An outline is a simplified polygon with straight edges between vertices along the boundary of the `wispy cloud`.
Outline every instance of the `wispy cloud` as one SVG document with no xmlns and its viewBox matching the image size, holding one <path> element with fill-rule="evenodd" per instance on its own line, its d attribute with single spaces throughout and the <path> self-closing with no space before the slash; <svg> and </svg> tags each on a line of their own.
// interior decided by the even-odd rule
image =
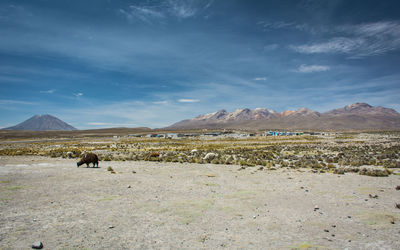
<svg viewBox="0 0 400 250">
<path fill-rule="evenodd" d="M 83 93 L 75 93 L 74 96 L 78 97 L 83 96 Z"/>
<path fill-rule="evenodd" d="M 291 45 L 290 48 L 300 53 L 310 54 L 319 53 L 333 53 L 337 52 L 342 53 L 349 53 L 360 47 L 365 41 L 360 38 L 356 39 L 341 37 L 337 37 L 339 38 L 334 38 L 331 40 L 327 42 L 317 43 L 306 45 L 301 45 L 297 46 Z"/>
<path fill-rule="evenodd" d="M 180 19 L 184 19 L 188 18 L 193 17 L 206 10 L 211 6 L 214 0 L 205 1 L 199 0 L 168 0 L 152 4 L 148 2 L 144 4 L 130 5 L 128 9 L 119 9 L 119 13 L 126 17 L 129 21 L 133 22 L 137 19 L 147 23 L 151 23 L 154 21 L 159 21 L 164 19 L 168 17 L 172 17 Z"/>
<path fill-rule="evenodd" d="M 48 90 L 40 91 L 40 93 L 48 94 L 52 94 L 56 91 L 53 89 Z"/>
<path fill-rule="evenodd" d="M 267 77 L 255 77 L 257 78 L 253 78 L 253 80 L 258 81 L 266 81 L 267 79 Z"/>
<path fill-rule="evenodd" d="M 27 101 L 15 100 L 2 99 L 1 101 L 0 99 L 0 105 L 38 105 L 38 103 L 34 102 Z"/>
<path fill-rule="evenodd" d="M 271 51 L 275 50 L 280 46 L 277 44 L 269 44 L 264 46 L 264 51 Z"/>
<path fill-rule="evenodd" d="M 284 29 L 289 30 L 295 30 L 302 31 L 315 32 L 316 28 L 309 25 L 305 23 L 292 22 L 280 21 L 276 21 L 272 22 L 268 21 L 261 21 L 257 23 L 257 25 L 262 26 L 261 27 L 263 31 L 278 30 Z"/>
<path fill-rule="evenodd" d="M 290 48 L 296 52 L 308 54 L 321 53 L 342 53 L 352 55 L 353 58 L 359 58 L 383 54 L 389 51 L 400 49 L 400 22 L 396 21 L 389 21 L 383 22 L 381 22 L 353 25 L 345 25 L 336 27 L 333 29 L 335 34 L 340 34 L 341 36 L 334 37 L 328 40 L 309 44 L 297 45 L 291 45 Z"/>
<path fill-rule="evenodd" d="M 89 122 L 85 124 L 93 126 L 111 127 L 132 127 L 137 126 L 136 124 L 132 123 L 116 123 L 100 122 Z"/>
<path fill-rule="evenodd" d="M 159 10 L 158 10 L 153 6 L 137 6 L 131 5 L 128 10 L 120 9 L 119 8 L 119 12 L 125 16 L 128 20 L 132 22 L 136 19 L 138 19 L 142 21 L 147 23 L 151 23 L 153 19 L 161 19 L 165 17 L 165 15 Z"/>
<path fill-rule="evenodd" d="M 168 104 L 168 101 L 155 101 L 151 103 L 158 105 L 163 105 Z"/>
<path fill-rule="evenodd" d="M 183 103 L 196 103 L 200 101 L 197 99 L 179 99 L 178 102 Z"/>
<path fill-rule="evenodd" d="M 306 73 L 321 72 L 330 70 L 330 68 L 329 66 L 321 65 L 309 65 L 301 64 L 295 71 L 295 72 Z"/>
</svg>

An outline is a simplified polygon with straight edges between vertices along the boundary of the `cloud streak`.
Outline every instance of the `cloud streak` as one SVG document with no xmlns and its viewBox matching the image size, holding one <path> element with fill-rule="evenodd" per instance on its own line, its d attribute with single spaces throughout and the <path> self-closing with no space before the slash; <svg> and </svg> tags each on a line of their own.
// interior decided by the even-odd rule
<svg viewBox="0 0 400 250">
<path fill-rule="evenodd" d="M 266 81 L 267 79 L 267 77 L 255 77 L 257 78 L 253 78 L 253 80 L 258 81 Z"/>
<path fill-rule="evenodd" d="M 88 122 L 87 125 L 95 126 L 110 127 L 131 127 L 138 126 L 133 123 L 116 123 L 100 122 Z"/>
<path fill-rule="evenodd" d="M 308 65 L 302 64 L 294 71 L 296 72 L 303 73 L 307 73 L 322 72 L 330 70 L 330 67 L 325 65 Z"/>
<path fill-rule="evenodd" d="M 40 93 L 48 94 L 52 94 L 56 91 L 53 89 L 49 89 L 51 90 L 40 91 Z"/>
<path fill-rule="evenodd" d="M 196 103 L 200 101 L 197 99 L 178 99 L 178 102 L 183 103 Z"/>
<path fill-rule="evenodd" d="M 299 53 L 307 54 L 328 53 L 336 53 L 349 54 L 353 58 L 359 58 L 383 54 L 391 51 L 400 49 L 400 22 L 396 21 L 389 21 L 383 22 L 368 23 L 364 24 L 339 26 L 334 28 L 335 33 L 341 34 L 341 36 L 337 36 L 325 41 L 308 44 L 298 45 L 291 45 L 288 47 Z"/>
<path fill-rule="evenodd" d="M 38 105 L 38 103 L 34 102 L 27 101 L 15 100 L 2 99 L 1 101 L 0 99 L 0 105 Z"/>
</svg>

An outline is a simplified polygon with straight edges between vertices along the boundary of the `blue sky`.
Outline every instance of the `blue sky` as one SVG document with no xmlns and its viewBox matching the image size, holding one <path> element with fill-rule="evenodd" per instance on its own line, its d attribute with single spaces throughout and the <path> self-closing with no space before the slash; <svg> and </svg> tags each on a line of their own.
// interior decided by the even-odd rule
<svg viewBox="0 0 400 250">
<path fill-rule="evenodd" d="M 278 0 L 274 1 L 218 0 L 168 0 L 162 1 L 84 0 L 31 0 L 21 1 L 1 0 L 0 8 L 0 128 L 14 125 L 36 114 L 52 114 L 80 129 L 111 127 L 128 127 L 147 126 L 153 128 L 166 126 L 183 119 L 222 109 L 232 111 L 238 108 L 252 108 L 263 107 L 279 111 L 305 107 L 321 112 L 358 102 L 366 102 L 374 106 L 386 106 L 400 111 L 400 1 L 336 0 Z"/>
</svg>

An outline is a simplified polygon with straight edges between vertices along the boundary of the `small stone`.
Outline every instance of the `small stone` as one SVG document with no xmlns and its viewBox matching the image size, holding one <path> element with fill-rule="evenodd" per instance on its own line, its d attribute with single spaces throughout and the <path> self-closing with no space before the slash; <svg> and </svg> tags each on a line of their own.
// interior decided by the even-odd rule
<svg viewBox="0 0 400 250">
<path fill-rule="evenodd" d="M 138 173 L 134 170 L 131 172 L 134 174 Z"/>
<path fill-rule="evenodd" d="M 396 208 L 400 209 L 400 203 L 395 203 L 395 208 Z"/>
<path fill-rule="evenodd" d="M 316 205 L 315 204 L 314 211 L 319 210 L 319 207 Z"/>
<path fill-rule="evenodd" d="M 328 229 L 324 229 L 324 232 L 329 232 L 329 230 Z"/>
<path fill-rule="evenodd" d="M 332 237 L 335 237 L 335 234 L 331 234 Z"/>
<path fill-rule="evenodd" d="M 35 241 L 32 245 L 32 248 L 35 249 L 42 249 L 43 247 L 43 246 L 42 242 L 38 241 L 36 243 Z"/>
<path fill-rule="evenodd" d="M 400 185 L 397 185 L 395 189 L 398 190 L 400 190 Z"/>
<path fill-rule="evenodd" d="M 353 218 L 351 216 L 347 216 L 349 218 Z"/>
<path fill-rule="evenodd" d="M 131 185 L 128 185 L 127 188 L 131 188 Z"/>
<path fill-rule="evenodd" d="M 112 229 L 115 227 L 113 226 L 112 225 L 107 228 Z"/>
<path fill-rule="evenodd" d="M 374 194 L 375 195 L 369 194 L 370 199 L 371 198 L 376 198 L 374 199 L 378 198 L 378 195 Z"/>
<path fill-rule="evenodd" d="M 333 228 L 337 227 L 335 226 L 337 225 L 332 225 Z"/>
</svg>

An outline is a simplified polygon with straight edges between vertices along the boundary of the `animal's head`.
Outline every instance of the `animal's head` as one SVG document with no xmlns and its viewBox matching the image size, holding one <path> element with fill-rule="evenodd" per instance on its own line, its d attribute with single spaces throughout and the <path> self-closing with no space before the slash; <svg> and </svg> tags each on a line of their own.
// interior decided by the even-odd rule
<svg viewBox="0 0 400 250">
<path fill-rule="evenodd" d="M 77 167 L 78 167 L 84 163 L 82 161 L 78 161 L 80 162 L 77 162 Z"/>
</svg>

